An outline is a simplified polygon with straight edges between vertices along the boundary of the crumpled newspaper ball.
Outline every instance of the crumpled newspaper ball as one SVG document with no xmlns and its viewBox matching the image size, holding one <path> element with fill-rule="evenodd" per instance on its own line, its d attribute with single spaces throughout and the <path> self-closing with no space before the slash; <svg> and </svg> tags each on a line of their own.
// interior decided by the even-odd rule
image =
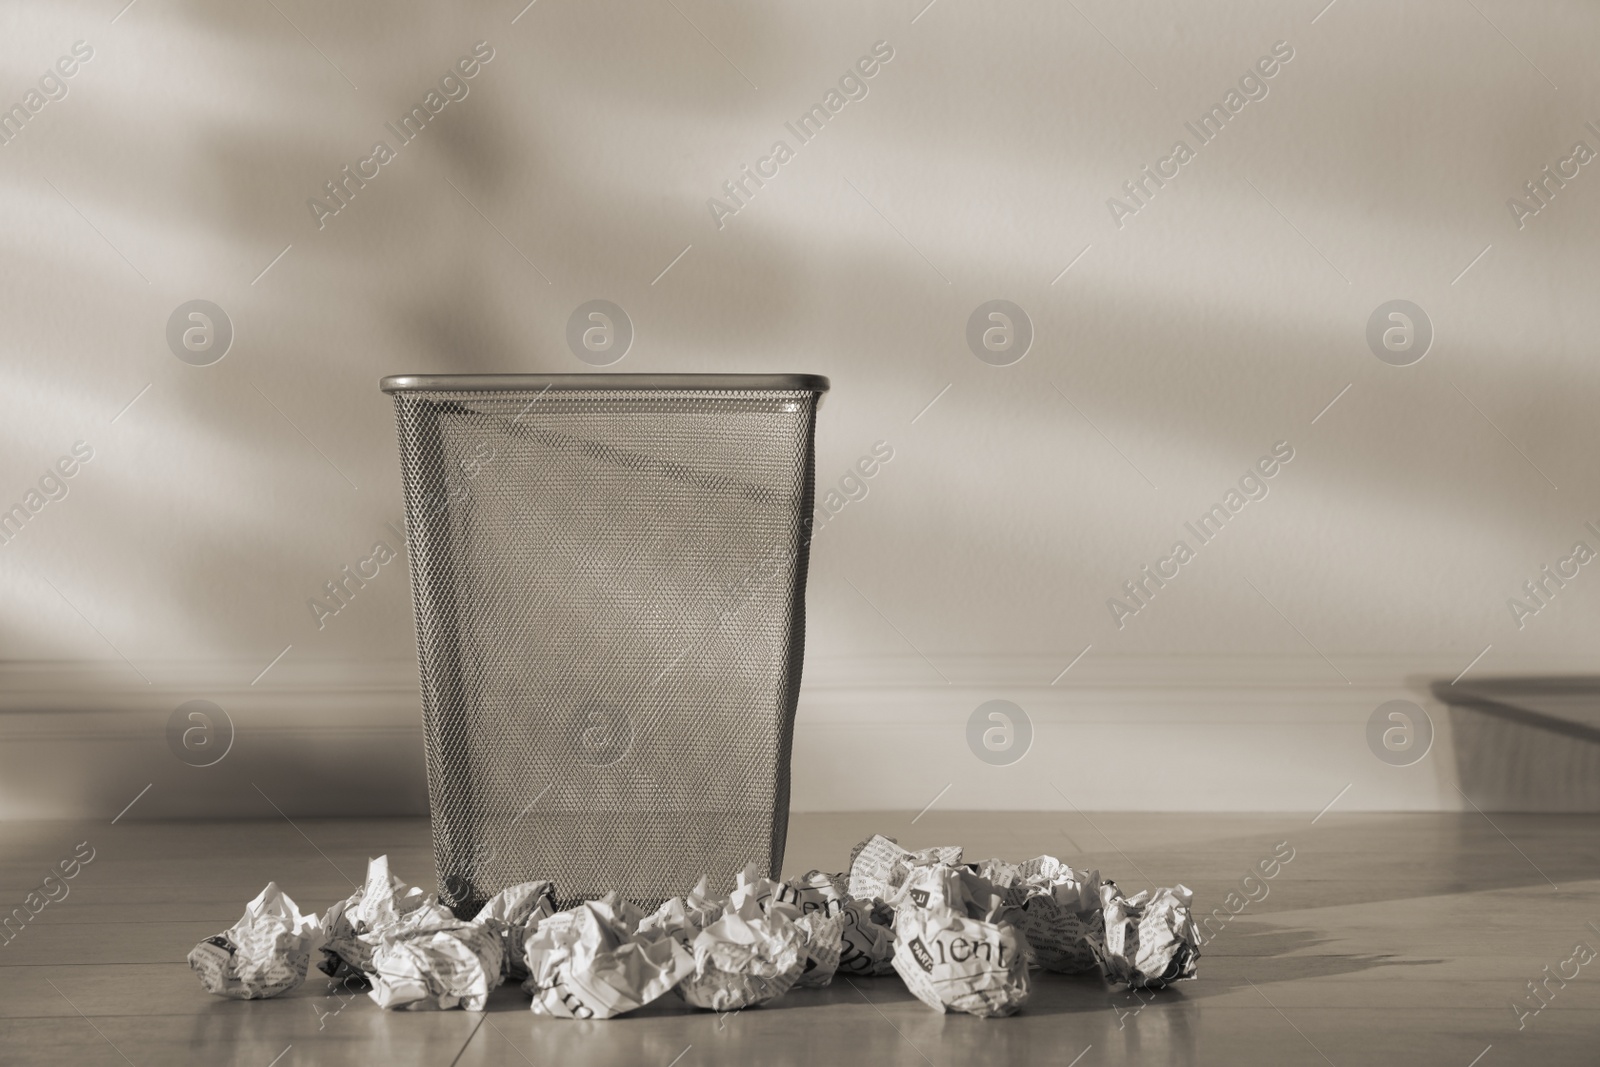
<svg viewBox="0 0 1600 1067">
<path fill-rule="evenodd" d="M 410 886 L 390 873 L 387 855 L 369 861 L 366 880 L 363 886 L 345 900 L 331 906 L 321 921 L 328 940 L 322 947 L 324 958 L 317 966 L 331 978 L 349 974 L 366 975 L 372 971 L 372 953 L 385 935 L 394 936 L 429 927 L 442 926 L 456 921 L 452 912 L 419 887 Z"/>
<path fill-rule="evenodd" d="M 1006 889 L 1019 885 L 1023 881 L 1022 870 L 1023 864 L 1015 863 L 997 858 L 993 858 L 968 864 L 976 873 L 986 878 L 999 888 Z"/>
<path fill-rule="evenodd" d="M 806 970 L 797 984 L 803 987 L 816 987 L 828 985 L 843 965 L 847 955 L 853 958 L 863 957 L 863 946 L 847 938 L 847 929 L 853 927 L 860 916 L 846 913 L 851 901 L 848 892 L 848 875 L 841 873 L 829 873 L 814 869 L 800 876 L 786 880 L 778 887 L 776 900 L 781 906 L 799 911 L 798 921 L 807 934 L 808 961 Z M 892 931 L 882 928 L 883 966 L 887 971 L 892 953 Z M 871 962 L 862 968 L 845 968 L 857 973 L 874 973 Z M 871 949 L 878 941 L 872 940 L 865 947 Z"/>
<path fill-rule="evenodd" d="M 1005 893 L 1008 907 L 1004 914 L 1024 937 L 1038 965 L 1054 973 L 1082 973 L 1098 967 L 1090 940 L 1099 937 L 1102 926 L 1099 871 L 1078 872 L 1055 857 L 1045 855 L 1017 864 L 995 859 L 976 864 L 977 871 Z"/>
<path fill-rule="evenodd" d="M 528 976 L 525 955 L 525 942 L 529 931 L 555 912 L 553 884 L 547 881 L 531 881 L 510 886 L 490 897 L 471 922 L 494 932 L 501 940 L 504 978 L 519 982 Z"/>
<path fill-rule="evenodd" d="M 1200 939 L 1191 915 L 1192 892 L 1182 884 L 1125 898 L 1114 882 L 1106 881 L 1100 887 L 1103 916 L 1102 936 L 1091 940 L 1091 946 L 1107 980 L 1126 984 L 1131 988 L 1161 988 L 1172 982 L 1196 978 Z"/>
<path fill-rule="evenodd" d="M 876 835 L 852 848 L 847 891 L 851 897 L 870 902 L 875 899 L 888 900 L 903 883 L 908 873 L 916 867 L 960 864 L 962 856 L 961 846 L 945 846 L 913 851 L 902 848 L 891 838 Z"/>
<path fill-rule="evenodd" d="M 820 911 L 824 914 L 835 914 L 842 910 L 844 902 L 849 899 L 847 874 L 828 873 L 813 869 L 802 875 L 783 881 L 776 890 L 777 901 L 791 906 L 803 914 Z"/>
<path fill-rule="evenodd" d="M 812 898 L 824 892 L 820 888 L 801 891 L 787 883 L 778 882 L 763 875 L 758 865 L 750 863 L 737 877 L 737 883 L 727 902 L 727 909 L 748 914 L 747 900 L 753 900 L 762 912 L 784 916 L 796 923 L 803 935 L 806 959 L 796 987 L 815 988 L 829 985 L 838 969 L 842 948 L 843 917 L 840 913 L 842 901 L 818 901 Z M 834 888 L 830 880 L 827 892 Z M 807 879 L 821 872 L 811 872 Z"/>
<path fill-rule="evenodd" d="M 537 1014 L 576 1019 L 606 1019 L 642 1007 L 670 991 L 693 967 L 692 959 L 676 939 L 662 930 L 635 933 L 644 917 L 639 909 L 613 893 L 544 919 L 529 933 L 525 946 L 529 975 L 522 988 L 533 996 L 530 1008 Z"/>
<path fill-rule="evenodd" d="M 261 999 L 279 995 L 300 986 L 306 975 L 311 954 L 323 935 L 321 923 L 315 915 L 302 915 L 294 901 L 280 890 L 275 882 L 271 882 L 247 905 L 245 913 L 229 930 L 200 942 L 188 955 L 188 962 L 207 992 L 235 999 Z"/>
<path fill-rule="evenodd" d="M 710 897 L 707 877 L 703 876 L 686 897 L 675 897 L 665 901 L 657 911 L 639 921 L 637 932 L 642 935 L 666 934 L 675 939 L 687 950 L 701 929 L 718 919 L 722 914 L 723 902 Z"/>
<path fill-rule="evenodd" d="M 795 988 L 819 988 L 829 985 L 838 971 L 843 951 L 843 933 L 846 917 L 841 913 L 826 915 L 820 912 L 811 912 L 792 920 L 802 933 L 806 957 L 802 972 L 795 984 Z"/>
<path fill-rule="evenodd" d="M 489 993 L 501 983 L 503 974 L 503 945 L 500 931 L 478 923 L 452 920 L 447 923 L 382 938 L 371 956 L 371 998 L 383 1009 L 432 1010 L 460 1007 L 472 1011 L 484 1011 Z"/>
<path fill-rule="evenodd" d="M 924 908 L 908 902 L 896 912 L 893 966 L 912 993 L 926 1004 L 941 1012 L 953 1010 L 984 1017 L 1009 1015 L 1021 1009 L 1029 994 L 1028 958 L 1023 941 L 1009 922 L 994 923 L 968 917 L 951 907 Z"/>
<path fill-rule="evenodd" d="M 926 909 L 948 908 L 970 918 L 993 922 L 1005 920 L 1011 908 L 1007 894 L 969 866 L 936 866 L 912 867 L 886 904 L 896 911 L 908 905 Z"/>
<path fill-rule="evenodd" d="M 894 938 L 892 910 L 880 902 L 865 902 L 851 898 L 844 902 L 842 913 L 840 970 L 863 976 L 881 976 L 893 973 Z"/>
<path fill-rule="evenodd" d="M 741 886 L 733 893 L 722 917 L 702 930 L 692 943 L 692 968 L 679 985 L 680 995 L 693 1006 L 724 1012 L 755 1006 L 776 999 L 795 985 L 805 969 L 808 958 L 806 946 L 807 932 L 785 914 L 763 912 L 759 900 L 762 887 L 741 877 Z"/>
</svg>

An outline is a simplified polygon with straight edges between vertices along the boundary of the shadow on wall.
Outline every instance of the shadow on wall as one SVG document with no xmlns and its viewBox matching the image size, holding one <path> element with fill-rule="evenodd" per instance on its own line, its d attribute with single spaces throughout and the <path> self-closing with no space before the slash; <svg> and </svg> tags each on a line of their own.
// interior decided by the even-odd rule
<svg viewBox="0 0 1600 1067">
<path fill-rule="evenodd" d="M 161 592 L 142 647 L 133 625 L 89 613 L 136 661 L 161 658 L 163 640 L 191 638 L 204 655 L 273 653 L 284 619 L 304 626 L 303 594 L 378 522 L 372 498 L 397 504 L 392 425 L 375 380 L 384 371 L 576 370 L 556 339 L 580 292 L 616 285 L 643 250 L 663 249 L 662 264 L 692 236 L 697 252 L 658 294 L 644 263 L 627 299 L 650 316 L 653 369 L 754 371 L 751 351 L 835 376 L 847 412 L 915 410 L 952 375 L 989 374 L 954 343 L 967 309 L 997 283 L 1029 275 L 1042 329 L 1089 357 L 1067 364 L 1043 352 L 984 397 L 1026 441 L 1045 437 L 1064 454 L 1101 445 L 1058 401 L 1045 379 L 1060 376 L 1113 439 L 1169 463 L 1256 447 L 1255 423 L 1274 426 L 1315 413 L 1339 382 L 1304 379 L 1314 362 L 1348 358 L 1327 317 L 1309 321 L 1231 285 L 1260 258 L 1251 239 L 1204 250 L 1205 271 L 1185 271 L 1194 250 L 1146 245 L 1137 291 L 1118 273 L 1075 272 L 1071 316 L 1044 304 L 1061 261 L 1022 247 L 1004 271 L 983 260 L 985 235 L 957 210 L 937 224 L 916 211 L 915 239 L 954 276 L 948 289 L 842 183 L 853 172 L 874 198 L 903 195 L 904 161 L 937 159 L 964 170 L 985 156 L 976 115 L 988 104 L 947 100 L 944 132 L 910 125 L 889 143 L 843 156 L 853 129 L 801 160 L 787 193 L 772 193 L 714 249 L 704 243 L 704 185 L 685 192 L 682 172 L 615 173 L 594 165 L 585 140 L 695 134 L 692 174 L 725 173 L 769 125 L 716 80 L 727 77 L 668 6 L 633 31 L 617 20 L 627 61 L 594 68 L 585 33 L 606 14 L 538 8 L 512 33 L 500 12 L 351 9 L 317 23 L 315 39 L 363 85 L 359 97 L 345 86 L 270 7 L 134 9 L 123 21 L 162 18 L 236 59 L 242 72 L 214 87 L 224 101 L 268 70 L 312 70 L 328 85 L 281 81 L 266 107 L 289 125 L 249 124 L 198 107 L 173 163 L 126 151 L 137 99 L 89 92 L 71 101 L 72 144 L 50 145 L 76 204 L 115 235 L 163 230 L 232 244 L 240 261 L 264 262 L 293 236 L 294 252 L 260 288 L 237 287 L 238 319 L 253 316 L 255 335 L 209 379 L 160 386 L 182 411 L 181 442 L 190 456 L 223 451 L 261 503 L 210 507 L 171 546 L 154 517 L 192 504 L 194 480 L 104 487 L 106 509 L 125 516 L 132 540 L 155 546 L 141 558 L 140 580 Z M 1046 484 L 1042 475 L 1007 488 L 1004 523 L 975 509 L 941 517 L 942 536 L 902 566 L 899 585 L 1005 537 L 1005 575 L 956 573 L 981 610 L 946 621 L 928 643 L 937 650 L 1035 641 L 1061 589 L 1101 588 L 1096 552 L 1064 553 L 1038 531 L 1060 528 L 1050 499 L 1071 499 L 1079 486 Z M 465 102 L 452 108 L 324 233 L 308 229 L 303 201 L 409 103 L 451 56 L 481 34 L 504 47 Z M 1440 529 L 1485 512 L 1449 485 L 1393 463 L 1385 441 L 1360 441 L 1329 454 L 1319 475 L 1328 510 L 1364 527 L 1401 505 L 1430 515 Z M 1590 402 L 1543 363 L 1496 382 L 1498 406 L 1521 426 L 1578 426 Z M 1092 147 L 1066 179 L 1100 188 L 1098 172 L 1126 168 L 1123 108 L 1066 108 L 1044 132 Z M 1361 234 L 1416 225 L 1407 216 L 1374 216 L 1358 182 L 1329 181 L 1302 195 L 1326 213 L 1319 230 Z M 1284 92 L 1283 107 L 1324 106 L 1317 118 L 1355 140 L 1364 116 L 1389 108 L 1393 91 L 1377 59 L 1336 106 Z M 748 9 L 723 28 L 748 52 L 775 58 L 807 15 Z M 1219 219 L 1278 225 L 1225 156 L 1216 155 L 1208 194 Z M 912 94 L 921 62 L 950 61 L 947 42 L 922 39 L 873 91 L 886 116 Z M 255 395 L 253 381 L 373 493 L 352 496 Z M 45 267 L 72 293 L 118 289 L 123 265 L 108 257 L 104 277 L 58 250 Z M 81 656 L 82 628 L 41 635 L 22 609 L 0 618 L 0 637 Z M 358 657 L 408 654 L 409 620 L 374 621 L 348 651 Z M 1005 43 L 1017 72 L 1058 67 L 1062 40 L 1044 32 Z M 798 102 L 818 88 L 810 56 L 797 49 L 767 94 Z M 1445 77 L 1416 83 L 1419 112 L 1447 111 L 1457 84 Z M 1423 189 L 1437 164 L 1428 152 L 1407 152 L 1394 180 Z M 141 595 L 125 575 L 93 575 L 109 604 Z M 990 169 L 1031 175 L 1048 164 L 1020 150 Z M 841 204 L 793 202 L 810 180 L 836 187 Z M 949 494 L 981 497 L 993 470 L 970 469 Z M 1489 365 L 1498 354 L 1492 343 L 1454 348 L 1461 365 Z M 1237 582 L 1228 616 L 1257 618 L 1253 593 Z M 369 21 L 407 27 L 380 52 L 367 35 Z M 19 176 L 7 196 L 43 204 L 51 192 Z M 1036 590 L 1027 604 L 1006 604 L 992 589 Z M 670 32 L 672 47 L 639 47 L 639 34 Z M 1526 132 L 1506 127 L 1503 138 L 1536 155 Z M 1489 521 L 1520 528 L 1515 511 L 1489 510 Z M 854 361 L 850 336 L 882 355 Z M 589 127 L 562 122 L 567 107 L 580 108 Z M 1088 32 L 1077 26 L 1065 44 L 1087 49 Z M 958 452 L 973 440 L 958 427 L 948 447 Z M 1236 405 L 1252 408 L 1246 420 L 1218 416 Z M 512 245 L 557 280 L 548 286 Z M 1364 635 L 1344 632 L 1331 643 L 1358 646 Z M 1423 633 L 1432 616 L 1398 620 Z M 1060 216 L 1032 221 L 1068 231 Z M 889 217 L 915 211 L 887 200 Z"/>
</svg>

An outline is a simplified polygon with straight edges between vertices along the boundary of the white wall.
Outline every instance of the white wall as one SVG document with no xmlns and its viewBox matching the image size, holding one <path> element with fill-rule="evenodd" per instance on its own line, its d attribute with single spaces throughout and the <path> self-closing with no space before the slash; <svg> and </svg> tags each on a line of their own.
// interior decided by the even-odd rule
<svg viewBox="0 0 1600 1067">
<path fill-rule="evenodd" d="M 95 456 L 0 554 L 0 815 L 111 814 L 148 783 L 136 814 L 186 816 L 257 809 L 248 780 L 290 793 L 290 811 L 421 809 L 408 578 L 394 566 L 320 631 L 305 602 L 401 513 L 391 411 L 375 382 L 385 372 L 584 371 L 563 340 L 568 314 L 596 296 L 626 308 L 638 337 L 617 371 L 810 371 L 833 378 L 819 428 L 818 481 L 832 483 L 880 439 L 896 456 L 816 541 L 795 790 L 798 807 L 919 809 L 949 782 L 948 807 L 1063 806 L 1110 808 L 1318 809 L 1348 782 L 1350 807 L 1459 807 L 1446 720 L 1428 760 L 1400 770 L 1371 757 L 1362 730 L 1373 707 L 1475 664 L 1473 675 L 1591 670 L 1600 585 L 1589 569 L 1519 630 L 1506 599 L 1599 523 L 1593 280 L 1600 174 L 1589 165 L 1520 229 L 1505 202 L 1580 140 L 1600 150 L 1595 9 L 1574 3 L 1274 4 L 893 4 L 568 3 L 317 4 L 106 2 L 3 7 L 0 104 L 18 100 L 79 39 L 95 54 L 1 151 L 0 507 L 10 507 L 79 439 Z M 1105 603 L 1280 440 L 1295 458 L 1146 608 L 1118 629 Z M 321 231 L 306 202 L 481 40 L 495 58 Z M 1295 55 L 1227 128 L 1119 230 L 1106 201 L 1177 138 L 1278 40 Z M 705 203 L 880 40 L 895 57 L 720 230 Z M 176 763 L 161 734 L 171 708 L 194 696 L 219 702 L 239 723 L 241 751 L 208 773 Z M 1012 768 L 987 768 L 965 751 L 966 714 L 996 696 L 1016 700 L 1039 725 L 1034 751 Z M 1404 369 L 1379 362 L 1363 337 L 1372 310 L 1395 297 L 1421 304 L 1437 331 L 1428 357 Z M 194 297 L 222 305 L 237 331 L 226 359 L 202 369 L 178 361 L 163 337 L 170 312 Z M 1025 360 L 993 368 L 966 349 L 967 316 L 994 297 L 1020 304 L 1037 333 Z"/>
</svg>

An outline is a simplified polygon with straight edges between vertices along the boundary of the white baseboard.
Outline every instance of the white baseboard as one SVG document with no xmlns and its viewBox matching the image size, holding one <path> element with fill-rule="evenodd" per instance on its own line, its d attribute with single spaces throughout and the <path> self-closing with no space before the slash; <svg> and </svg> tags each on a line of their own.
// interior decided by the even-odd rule
<svg viewBox="0 0 1600 1067">
<path fill-rule="evenodd" d="M 1052 684 L 1070 658 L 940 657 L 935 665 L 916 657 L 808 661 L 796 729 L 792 805 L 797 811 L 963 809 L 1250 811 L 1318 812 L 1338 795 L 1336 810 L 1463 810 L 1450 718 L 1428 694 L 1427 683 L 1461 669 L 1457 658 L 1336 658 L 1337 668 L 1318 657 L 1097 657 L 1090 654 Z M 427 804 L 415 667 L 411 661 L 298 662 L 290 658 L 252 685 L 262 663 L 140 663 L 149 686 L 123 662 L 0 662 L 0 818 L 111 818 L 148 786 L 126 819 L 426 814 Z M 189 699 L 211 700 L 227 711 L 236 729 L 234 749 L 214 767 L 188 767 L 168 750 L 165 727 L 174 708 Z M 1428 709 L 1436 731 L 1431 752 L 1409 768 L 1383 764 L 1366 747 L 1366 720 L 1380 703 L 1407 698 Z M 1010 767 L 983 764 L 967 746 L 967 719 L 979 703 L 1007 699 L 1024 708 L 1035 729 L 1031 749 Z M 1549 664 L 1547 673 L 1572 672 L 1572 664 Z"/>
</svg>

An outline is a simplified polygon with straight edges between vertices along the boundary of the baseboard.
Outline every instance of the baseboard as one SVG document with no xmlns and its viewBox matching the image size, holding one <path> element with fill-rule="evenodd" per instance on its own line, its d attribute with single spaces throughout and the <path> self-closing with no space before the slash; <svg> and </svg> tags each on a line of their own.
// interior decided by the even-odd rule
<svg viewBox="0 0 1600 1067">
<path fill-rule="evenodd" d="M 807 665 L 796 729 L 792 805 L 796 811 L 961 809 L 1263 811 L 1318 812 L 1337 797 L 1336 810 L 1463 810 L 1452 719 L 1428 693 L 1427 683 L 1460 670 L 1460 657 L 1318 657 L 1103 657 L 1090 654 L 1062 673 L 1072 656 L 814 658 Z M 259 678 L 263 662 L 140 663 L 145 680 L 121 661 L 0 663 L 0 818 L 113 818 L 138 794 L 127 819 L 426 814 L 427 806 L 415 664 L 410 661 L 297 661 L 290 656 Z M 1428 756 L 1406 768 L 1383 763 L 1366 747 L 1366 722 L 1379 703 L 1399 697 L 1426 707 L 1436 732 Z M 167 726 L 174 707 L 196 698 L 224 708 L 234 725 L 234 746 L 215 767 L 189 767 L 168 749 Z M 967 722 L 975 707 L 996 698 L 1021 706 L 1035 733 L 1026 755 L 1006 767 L 981 762 L 967 745 Z M 1590 810 L 1587 794 L 1568 807 L 1547 792 L 1525 802 L 1498 786 L 1491 802 L 1500 809 Z M 1572 664 L 1539 664 L 1547 673 L 1571 673 Z M 1475 749 L 1468 764 L 1480 767 L 1486 753 Z"/>
</svg>

